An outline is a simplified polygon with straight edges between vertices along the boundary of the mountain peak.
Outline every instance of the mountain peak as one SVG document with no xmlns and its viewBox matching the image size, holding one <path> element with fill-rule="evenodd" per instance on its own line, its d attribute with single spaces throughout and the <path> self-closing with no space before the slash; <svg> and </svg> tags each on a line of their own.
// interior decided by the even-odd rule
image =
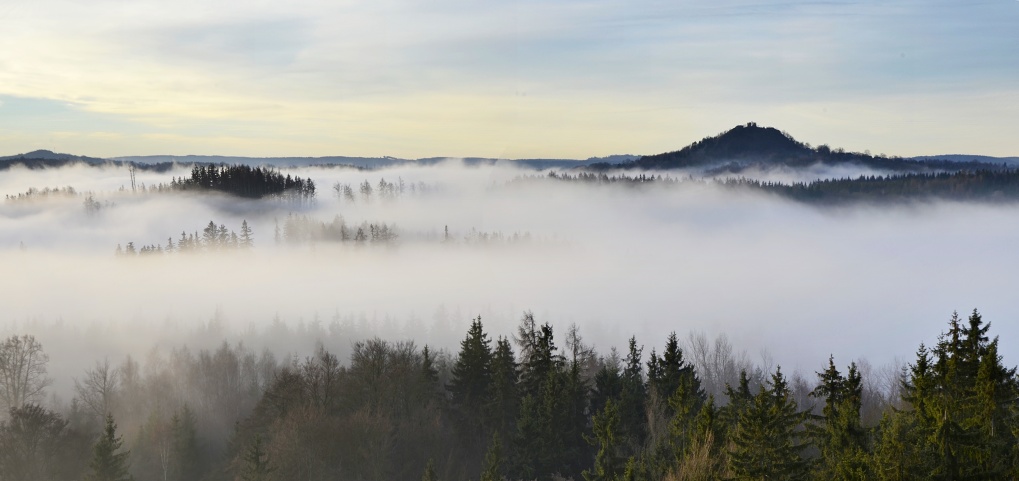
<svg viewBox="0 0 1019 481">
<path fill-rule="evenodd" d="M 761 127 L 753 122 L 744 125 L 740 125 L 711 139 L 710 147 L 716 149 L 721 147 L 729 151 L 759 155 L 763 153 L 786 153 L 802 151 L 805 147 L 790 136 L 772 127 Z"/>
<path fill-rule="evenodd" d="M 762 127 L 753 122 L 749 122 L 712 137 L 707 137 L 677 151 L 643 157 L 636 162 L 637 166 L 644 168 L 664 168 L 693 167 L 722 162 L 766 162 L 778 159 L 787 160 L 798 159 L 813 155 L 813 151 L 787 134 L 773 127 Z"/>
</svg>

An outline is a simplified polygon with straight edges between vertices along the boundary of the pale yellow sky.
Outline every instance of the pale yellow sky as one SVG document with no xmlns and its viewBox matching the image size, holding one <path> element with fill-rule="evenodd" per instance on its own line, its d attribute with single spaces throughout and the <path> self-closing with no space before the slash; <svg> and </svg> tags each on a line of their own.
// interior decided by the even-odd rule
<svg viewBox="0 0 1019 481">
<path fill-rule="evenodd" d="M 516 158 L 582 158 L 624 153 L 647 154 L 669 151 L 749 121 L 783 129 L 802 141 L 903 156 L 955 153 L 1019 156 L 1012 126 L 1019 125 L 1019 32 L 1019 2 L 992 2 L 970 7 L 946 2 L 858 2 L 851 5 L 754 2 L 659 2 L 575 1 L 486 4 L 445 0 L 424 4 L 402 0 L 379 2 L 205 2 L 12 0 L 0 14 L 0 156 L 42 148 L 91 156 L 212 154 L 262 156 L 474 156 Z"/>
</svg>

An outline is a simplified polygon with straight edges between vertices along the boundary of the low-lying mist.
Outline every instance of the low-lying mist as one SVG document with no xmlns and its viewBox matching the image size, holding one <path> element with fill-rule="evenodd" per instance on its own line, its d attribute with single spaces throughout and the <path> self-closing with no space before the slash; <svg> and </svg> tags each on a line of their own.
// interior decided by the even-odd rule
<svg viewBox="0 0 1019 481">
<path fill-rule="evenodd" d="M 727 335 L 734 345 L 755 355 L 765 349 L 778 365 L 808 373 L 819 370 L 830 354 L 842 360 L 865 358 L 877 366 L 910 357 L 921 342 L 933 343 L 953 310 L 979 309 L 1004 339 L 1019 339 L 1013 290 L 1019 279 L 1017 206 L 934 202 L 906 206 L 817 208 L 758 193 L 693 182 L 639 186 L 568 183 L 542 179 L 510 182 L 533 173 L 504 165 L 468 167 L 453 161 L 437 166 L 411 166 L 370 171 L 342 168 L 300 168 L 283 173 L 315 180 L 318 195 L 312 203 L 241 199 L 219 194 L 155 192 L 155 186 L 189 174 L 190 166 L 165 173 L 138 171 L 134 190 L 127 170 L 78 167 L 33 170 L 15 169 L 0 175 L 0 194 L 12 197 L 0 205 L 1 335 L 36 334 L 51 357 L 51 374 L 59 386 L 97 358 L 145 354 L 153 345 L 231 340 L 305 356 L 315 347 L 305 339 L 270 335 L 274 326 L 344 334 L 329 337 L 341 352 L 359 337 L 375 335 L 455 350 L 471 318 L 481 315 L 492 335 L 511 335 L 524 310 L 564 331 L 572 323 L 601 352 L 623 347 L 632 334 L 647 347 L 660 346 L 671 331 Z M 201 237 L 209 222 L 240 235 L 244 220 L 253 229 L 253 248 L 127 256 L 114 254 L 118 247 L 167 246 L 189 236 Z M 322 224 L 347 226 L 351 235 L 383 225 L 397 233 L 396 239 L 340 242 L 318 235 L 296 235 L 295 224 L 319 229 Z M 1015 363 L 1014 342 L 1001 344 L 1006 363 Z M 75 192 L 40 192 L 70 186 Z"/>
</svg>

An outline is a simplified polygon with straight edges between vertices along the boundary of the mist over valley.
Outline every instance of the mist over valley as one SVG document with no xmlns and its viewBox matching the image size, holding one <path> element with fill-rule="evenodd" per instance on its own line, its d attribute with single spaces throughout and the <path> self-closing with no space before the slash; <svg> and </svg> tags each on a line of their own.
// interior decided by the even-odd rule
<svg viewBox="0 0 1019 481">
<path fill-rule="evenodd" d="M 904 390 L 918 345 L 943 346 L 945 325 L 956 310 L 980 327 L 983 314 L 1003 339 L 1019 338 L 1011 289 L 1019 280 L 1019 259 L 1011 254 L 1019 233 L 1019 172 L 995 163 L 889 158 L 810 147 L 750 123 L 670 154 L 580 163 L 465 159 L 287 166 L 259 158 L 237 163 L 111 160 L 39 152 L 6 158 L 0 178 L 0 246 L 3 359 L 34 358 L 33 391 L 11 405 L 10 422 L 41 416 L 70 433 L 100 432 L 104 413 L 113 413 L 131 453 L 129 470 L 140 478 L 163 475 L 250 479 L 254 472 L 327 473 L 346 479 L 416 479 L 422 468 L 461 480 L 482 471 L 527 477 L 586 471 L 592 447 L 580 417 L 548 460 L 531 441 L 546 436 L 526 417 L 559 381 L 573 394 L 578 416 L 601 423 L 617 399 L 631 411 L 629 442 L 630 459 L 653 464 L 665 444 L 652 432 L 683 419 L 682 402 L 732 411 L 744 397 L 782 391 L 799 413 L 822 411 L 814 384 L 827 359 L 850 365 L 846 380 L 832 363 L 825 374 L 856 385 L 860 424 L 873 431 L 888 411 L 906 407 Z M 469 359 L 481 351 L 515 394 L 469 394 L 465 385 Z M 301 450 L 326 449 L 313 436 L 370 448 L 338 447 L 314 467 L 299 463 Z M 491 402 L 514 400 L 496 420 L 474 413 L 462 396 L 483 396 Z M 746 145 L 740 136 L 770 135 L 795 153 Z M 638 402 L 610 389 L 621 379 L 638 382 L 647 398 Z M 1017 358 L 1015 344 L 993 342 L 994 356 L 1006 366 Z M 66 457 L 52 469 L 80 472 L 84 458 Z M 110 416 L 103 435 L 72 442 L 113 444 Z M 675 471 L 667 464 L 647 465 L 649 479 Z M 416 447 L 418 435 L 445 438 L 446 442 Z M 533 377 L 548 355 L 548 385 Z M 460 432 L 473 415 L 492 423 Z M 492 434 L 492 442 L 473 441 L 473 429 Z M 515 454 L 495 460 L 499 442 Z M 713 473 L 741 468 L 711 463 Z M 160 456 L 170 439 L 179 447 Z"/>
</svg>

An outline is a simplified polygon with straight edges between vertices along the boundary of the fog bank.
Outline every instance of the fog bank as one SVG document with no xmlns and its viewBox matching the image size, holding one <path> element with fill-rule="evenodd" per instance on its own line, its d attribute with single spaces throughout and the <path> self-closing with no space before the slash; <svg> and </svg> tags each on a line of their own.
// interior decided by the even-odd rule
<svg viewBox="0 0 1019 481">
<path fill-rule="evenodd" d="M 219 195 L 154 194 L 121 190 L 127 171 L 97 169 L 13 170 L 0 177 L 0 194 L 14 195 L 35 188 L 67 186 L 92 195 L 105 206 L 91 215 L 83 207 L 83 196 L 49 196 L 0 204 L 0 290 L 3 294 L 0 334 L 45 331 L 54 344 L 63 330 L 98 356 L 148 350 L 153 343 L 189 333 L 216 317 L 222 337 L 237 339 L 275 323 L 364 326 L 346 332 L 412 338 L 419 343 L 454 349 L 470 319 L 481 314 L 492 335 L 509 335 L 525 309 L 562 330 L 573 322 L 597 349 L 622 348 L 631 334 L 648 347 L 661 346 L 670 331 L 728 335 L 733 344 L 754 354 L 766 348 L 784 368 L 817 371 L 832 353 L 842 362 L 865 357 L 877 366 L 913 355 L 920 342 L 933 343 L 953 310 L 979 309 L 1004 341 L 1001 347 L 1007 363 L 1016 363 L 1019 326 L 1011 322 L 1019 312 L 1011 291 L 1019 280 L 1019 261 L 1013 253 L 1019 234 L 1017 207 L 936 202 L 911 206 L 820 209 L 769 196 L 693 183 L 634 187 L 546 181 L 506 183 L 525 173 L 503 165 L 467 168 L 454 162 L 437 166 L 361 171 L 346 169 L 296 169 L 287 173 L 316 180 L 318 199 L 310 206 L 267 200 L 242 200 Z M 211 220 L 237 232 L 244 219 L 254 228 L 253 250 L 129 257 L 114 256 L 117 244 L 166 245 L 168 238 L 201 231 Z M 275 243 L 274 230 L 290 216 L 305 216 L 315 222 L 382 223 L 394 226 L 400 237 L 386 244 L 325 242 Z M 382 197 L 377 187 L 381 181 L 404 184 L 403 194 Z M 138 175 L 150 187 L 183 172 Z M 331 188 L 337 183 L 354 186 L 353 202 Z M 368 199 L 357 190 L 364 180 L 377 189 Z M 64 354 L 47 348 L 55 362 Z"/>
</svg>

